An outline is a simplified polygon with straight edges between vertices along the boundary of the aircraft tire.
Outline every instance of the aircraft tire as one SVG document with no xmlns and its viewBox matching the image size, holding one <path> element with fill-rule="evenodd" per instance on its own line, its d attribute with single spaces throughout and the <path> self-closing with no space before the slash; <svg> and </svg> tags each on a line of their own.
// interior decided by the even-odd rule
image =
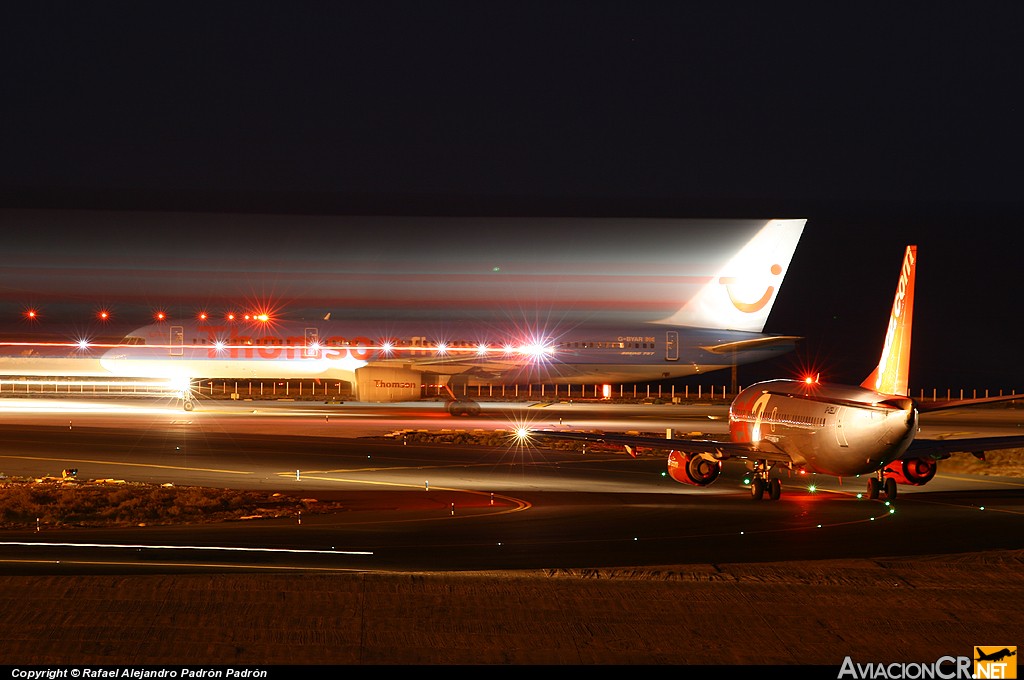
<svg viewBox="0 0 1024 680">
<path fill-rule="evenodd" d="M 468 400 L 457 400 L 452 402 L 448 406 L 448 410 L 451 415 L 458 416 L 469 416 L 471 417 L 480 415 L 480 407 L 476 402 Z"/>
<path fill-rule="evenodd" d="M 772 500 L 778 500 L 781 496 L 781 483 L 778 478 L 774 478 L 769 481 L 768 488 L 769 498 Z"/>
<path fill-rule="evenodd" d="M 765 487 L 764 481 L 759 477 L 755 477 L 751 482 L 750 488 L 751 492 L 751 496 L 753 500 L 757 501 L 763 498 Z"/>
<path fill-rule="evenodd" d="M 881 482 L 876 478 L 873 477 L 868 479 L 867 486 L 867 490 L 868 498 L 873 500 L 879 498 Z"/>
<path fill-rule="evenodd" d="M 884 486 L 884 493 L 886 500 L 893 501 L 896 499 L 897 493 L 897 485 L 896 480 L 890 477 L 885 479 Z"/>
</svg>

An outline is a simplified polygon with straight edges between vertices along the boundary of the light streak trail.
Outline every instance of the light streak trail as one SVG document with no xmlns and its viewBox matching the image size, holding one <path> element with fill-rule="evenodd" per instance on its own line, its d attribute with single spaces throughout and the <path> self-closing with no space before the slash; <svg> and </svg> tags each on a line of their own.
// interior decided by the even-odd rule
<svg viewBox="0 0 1024 680">
<path fill-rule="evenodd" d="M 220 546 L 160 545 L 131 544 L 76 543 L 26 542 L 8 541 L 10 542 L 0 542 L 0 546 L 33 547 L 100 548 L 135 549 L 175 550 L 217 551 L 240 552 L 305 554 L 345 555 L 373 555 L 372 551 L 315 550 L 311 549 L 259 548 Z"/>
</svg>

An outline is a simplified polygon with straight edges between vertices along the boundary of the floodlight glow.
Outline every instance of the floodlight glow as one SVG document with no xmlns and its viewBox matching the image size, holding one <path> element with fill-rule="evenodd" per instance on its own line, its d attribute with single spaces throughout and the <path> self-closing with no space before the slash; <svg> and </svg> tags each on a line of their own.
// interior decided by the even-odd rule
<svg viewBox="0 0 1024 680">
<path fill-rule="evenodd" d="M 171 390 L 178 393 L 183 394 L 187 393 L 191 391 L 191 379 L 185 376 L 177 376 L 168 380 L 168 385 Z"/>
<path fill-rule="evenodd" d="M 544 357 L 553 354 L 554 350 L 552 346 L 537 342 L 520 346 L 517 351 L 521 354 L 535 358 Z"/>
<path fill-rule="evenodd" d="M 477 348 L 477 354 L 482 356 L 487 354 L 488 352 L 488 348 L 485 344 L 480 344 Z"/>
<path fill-rule="evenodd" d="M 438 343 L 436 350 L 439 355 L 447 354 L 448 348 L 447 343 Z"/>
<path fill-rule="evenodd" d="M 226 344 L 223 340 L 218 340 L 213 343 L 214 349 L 219 352 L 223 352 L 226 348 Z"/>
<path fill-rule="evenodd" d="M 90 345 L 88 339 L 81 339 L 76 342 L 78 349 L 83 350 L 88 349 Z"/>
</svg>

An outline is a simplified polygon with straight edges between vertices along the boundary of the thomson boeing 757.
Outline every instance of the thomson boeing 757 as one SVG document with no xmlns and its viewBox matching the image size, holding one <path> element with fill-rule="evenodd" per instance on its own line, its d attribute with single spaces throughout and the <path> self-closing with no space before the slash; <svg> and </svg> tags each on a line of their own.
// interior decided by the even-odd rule
<svg viewBox="0 0 1024 680">
<path fill-rule="evenodd" d="M 523 435 L 619 443 L 633 451 L 642 447 L 668 451 L 668 473 L 676 482 L 703 487 L 718 479 L 725 459 L 745 460 L 753 473 L 750 489 L 754 499 L 781 497 L 781 481 L 771 474 L 776 468 L 841 477 L 868 475 L 867 490 L 869 498 L 896 498 L 897 484 L 924 485 L 936 475 L 937 462 L 955 452 L 970 452 L 980 457 L 985 451 L 1024 447 L 1024 435 L 938 440 L 917 439 L 919 413 L 1024 398 L 1021 394 L 965 400 L 917 402 L 909 396 L 908 381 L 917 253 L 917 246 L 906 247 L 890 317 L 877 366 L 860 385 L 827 385 L 816 381 L 774 380 L 753 384 L 738 394 L 729 408 L 729 441 L 689 440 L 572 431 L 534 431 Z"/>
<path fill-rule="evenodd" d="M 392 402 L 420 399 L 428 388 L 443 385 L 451 396 L 450 413 L 471 415 L 480 409 L 472 400 L 456 397 L 452 387 L 495 384 L 601 384 L 631 380 L 646 381 L 680 377 L 767 359 L 792 350 L 799 338 L 762 332 L 805 225 L 803 218 L 766 221 L 748 242 L 671 315 L 646 322 L 572 321 L 541 328 L 479 320 L 382 320 L 324 319 L 299 324 L 273 321 L 157 323 L 136 329 L 119 342 L 102 348 L 66 346 L 57 352 L 39 347 L 21 347 L 21 353 L 0 357 L 0 375 L 109 376 L 173 380 L 182 386 L 186 410 L 194 408 L 186 386 L 203 379 L 283 379 L 312 378 L 349 382 L 357 401 Z"/>
</svg>

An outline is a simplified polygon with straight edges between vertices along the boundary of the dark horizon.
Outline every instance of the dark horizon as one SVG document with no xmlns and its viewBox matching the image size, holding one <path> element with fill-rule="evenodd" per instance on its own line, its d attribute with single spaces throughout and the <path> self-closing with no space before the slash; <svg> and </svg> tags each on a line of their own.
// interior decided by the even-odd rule
<svg viewBox="0 0 1024 680">
<path fill-rule="evenodd" d="M 295 2 L 286 7 L 179 3 L 173 12 L 134 3 L 25 5 L 7 15 L 4 151 L 0 164 L 0 209 L 12 210 L 104 211 L 237 216 L 220 230 L 141 234 L 128 230 L 4 229 L 6 259 L 0 264 L 0 328 L 17 329 L 35 291 L 22 287 L 24 268 L 64 266 L 103 277 L 103 257 L 128 272 L 94 300 L 67 286 L 68 312 L 87 325 L 99 305 L 211 304 L 229 278 L 211 276 L 203 298 L 175 283 L 158 290 L 146 267 L 195 271 L 210 252 L 251 275 L 245 286 L 254 295 L 273 296 L 288 279 L 288 305 L 303 298 L 300 268 L 275 276 L 245 269 L 245 261 L 271 261 L 304 244 L 320 260 L 352 258 L 339 234 L 266 231 L 252 225 L 261 215 L 572 218 L 808 218 L 808 226 L 766 331 L 807 338 L 782 366 L 743 367 L 741 376 L 769 377 L 807 365 L 824 365 L 833 381 L 860 382 L 879 351 L 902 249 L 914 242 L 921 256 L 911 375 L 913 385 L 1024 390 L 1014 322 L 1023 199 L 1015 169 L 1024 149 L 1018 69 L 1024 58 L 1018 34 L 1024 8 L 1009 3 L 974 7 L 859 6 L 840 11 L 798 4 L 700 7 L 682 3 L 582 3 L 557 1 L 505 7 L 455 1 L 436 6 L 405 2 L 354 5 Z M 527 246 L 506 234 L 452 233 L 381 234 L 386 250 L 361 251 L 386 266 L 471 241 L 494 253 Z M 546 238 L 568 244 L 573 234 L 535 233 L 536 253 Z M 618 265 L 629 266 L 632 243 L 622 238 Z M 316 296 L 316 312 L 343 295 Z"/>
</svg>

